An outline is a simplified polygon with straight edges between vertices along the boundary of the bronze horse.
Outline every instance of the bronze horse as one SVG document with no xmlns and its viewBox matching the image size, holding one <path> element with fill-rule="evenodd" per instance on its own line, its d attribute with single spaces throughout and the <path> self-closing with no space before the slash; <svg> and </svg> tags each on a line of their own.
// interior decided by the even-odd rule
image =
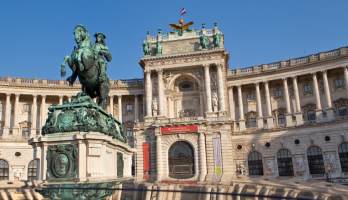
<svg viewBox="0 0 348 200">
<path fill-rule="evenodd" d="M 67 63 L 72 71 L 72 75 L 67 78 L 67 80 L 72 86 L 78 76 L 80 82 L 82 86 L 82 91 L 87 94 L 92 98 L 97 98 L 98 105 L 104 109 L 106 109 L 107 101 L 109 90 L 109 80 L 107 77 L 106 73 L 102 74 L 101 73 L 102 64 L 106 65 L 105 60 L 109 62 L 111 61 L 112 57 L 110 52 L 105 50 L 101 51 L 100 48 L 95 48 L 96 44 L 92 44 L 87 30 L 83 25 L 77 25 L 74 30 L 74 36 L 76 44 L 73 51 L 70 56 L 65 56 L 64 61 L 61 66 L 61 76 L 64 77 L 66 73 L 65 66 Z"/>
</svg>

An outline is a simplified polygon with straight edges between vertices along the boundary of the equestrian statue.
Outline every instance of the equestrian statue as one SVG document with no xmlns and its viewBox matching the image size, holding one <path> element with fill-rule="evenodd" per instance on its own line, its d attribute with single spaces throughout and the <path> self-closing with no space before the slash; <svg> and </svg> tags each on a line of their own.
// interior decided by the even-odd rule
<svg viewBox="0 0 348 200">
<path fill-rule="evenodd" d="M 74 30 L 74 37 L 76 44 L 70 56 L 65 56 L 64 61 L 61 66 L 61 75 L 63 78 L 66 74 L 65 66 L 67 63 L 72 71 L 72 75 L 67 78 L 69 85 L 73 85 L 78 76 L 80 82 L 82 86 L 82 91 L 92 98 L 97 98 L 97 104 L 105 110 L 106 108 L 109 90 L 109 80 L 106 71 L 106 66 L 108 61 L 109 63 L 112 59 L 112 56 L 108 48 L 105 43 L 106 36 L 102 33 L 97 33 L 94 35 L 96 39 L 94 44 L 90 41 L 90 37 L 86 27 L 82 25 L 77 25 Z"/>
</svg>

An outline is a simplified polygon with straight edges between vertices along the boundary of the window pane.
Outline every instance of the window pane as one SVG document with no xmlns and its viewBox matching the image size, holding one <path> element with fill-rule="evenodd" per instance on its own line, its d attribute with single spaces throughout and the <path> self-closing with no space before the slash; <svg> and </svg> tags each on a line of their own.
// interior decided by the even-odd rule
<svg viewBox="0 0 348 200">
<path fill-rule="evenodd" d="M 341 166 L 342 172 L 348 172 L 348 142 L 347 142 L 340 144 L 338 150 Z"/>
<path fill-rule="evenodd" d="M 289 150 L 285 149 L 280 149 L 277 154 L 278 167 L 279 175 L 280 176 L 292 176 L 294 175 L 293 171 L 293 167 L 291 154 Z"/>
<path fill-rule="evenodd" d="M 249 175 L 263 175 L 263 168 L 262 157 L 261 153 L 260 153 L 256 151 L 253 151 L 249 153 L 248 160 Z"/>
<path fill-rule="evenodd" d="M 309 167 L 310 174 L 325 174 L 325 170 L 323 158 L 322 153 L 320 148 L 315 146 L 311 146 L 313 147 L 308 148 L 307 152 L 307 156 Z"/>
<path fill-rule="evenodd" d="M 0 159 L 0 180 L 8 180 L 9 178 L 9 166 L 7 161 L 3 160 Z"/>
</svg>

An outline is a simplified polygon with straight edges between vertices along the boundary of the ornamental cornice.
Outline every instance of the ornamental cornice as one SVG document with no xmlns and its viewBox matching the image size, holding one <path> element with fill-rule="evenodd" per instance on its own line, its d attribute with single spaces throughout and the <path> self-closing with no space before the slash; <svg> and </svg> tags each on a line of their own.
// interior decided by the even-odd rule
<svg viewBox="0 0 348 200">
<path fill-rule="evenodd" d="M 215 49 L 217 50 L 212 50 L 200 51 L 182 54 L 175 54 L 158 56 L 146 57 L 141 59 L 140 64 L 144 69 L 145 65 L 146 67 L 159 66 L 176 64 L 189 63 L 211 60 L 225 59 L 224 58 L 229 55 L 228 54 L 225 50 L 226 49 Z"/>
</svg>

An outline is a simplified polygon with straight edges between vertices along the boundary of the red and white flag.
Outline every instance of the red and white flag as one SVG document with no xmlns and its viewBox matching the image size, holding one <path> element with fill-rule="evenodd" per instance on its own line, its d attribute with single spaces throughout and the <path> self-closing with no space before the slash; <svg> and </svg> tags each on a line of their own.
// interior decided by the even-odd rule
<svg viewBox="0 0 348 200">
<path fill-rule="evenodd" d="M 180 11 L 180 15 L 182 16 L 186 14 L 186 9 L 185 8 L 181 8 Z"/>
</svg>

